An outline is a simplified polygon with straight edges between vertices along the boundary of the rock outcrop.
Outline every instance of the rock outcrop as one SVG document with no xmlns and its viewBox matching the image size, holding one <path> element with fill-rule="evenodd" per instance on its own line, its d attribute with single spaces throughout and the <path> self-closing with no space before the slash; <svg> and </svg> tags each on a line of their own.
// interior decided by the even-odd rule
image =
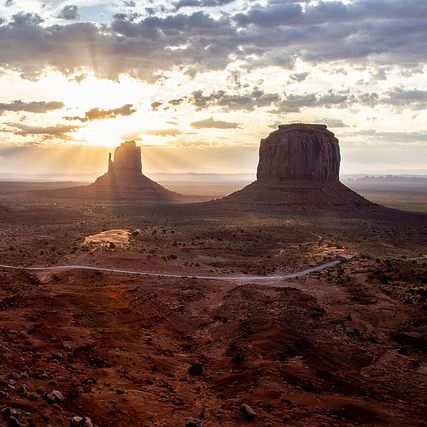
<svg viewBox="0 0 427 427">
<path fill-rule="evenodd" d="M 292 208 L 300 207 L 306 210 L 313 208 L 332 210 L 336 210 L 368 207 L 374 205 L 342 184 L 339 180 L 340 156 L 339 142 L 332 132 L 328 130 L 326 125 L 310 124 L 298 124 L 282 125 L 265 139 L 261 140 L 257 173 L 257 180 L 245 188 L 226 197 L 222 201 L 241 204 L 287 206 Z"/>
<path fill-rule="evenodd" d="M 107 173 L 99 177 L 95 182 L 85 188 L 85 193 L 95 198 L 104 199 L 104 198 L 142 200 L 157 202 L 174 201 L 179 199 L 180 195 L 164 188 L 159 184 L 145 176 L 142 171 L 141 148 L 136 145 L 135 141 L 127 141 L 118 146 L 114 153 L 114 159 L 109 154 Z"/>
<path fill-rule="evenodd" d="M 123 143 L 115 149 L 114 156 L 114 161 L 111 159 L 111 152 L 109 156 L 108 169 L 108 173 L 114 173 L 117 175 L 142 175 L 142 159 L 141 148 L 136 145 L 135 141 L 128 141 Z"/>
<path fill-rule="evenodd" d="M 272 133 L 265 139 L 261 140 L 257 173 L 257 180 L 272 180 L 298 179 L 321 180 L 339 180 L 340 155 L 339 144 L 333 133 L 328 130 L 326 125 L 289 124 L 291 125 L 280 125 L 278 130 Z"/>
</svg>

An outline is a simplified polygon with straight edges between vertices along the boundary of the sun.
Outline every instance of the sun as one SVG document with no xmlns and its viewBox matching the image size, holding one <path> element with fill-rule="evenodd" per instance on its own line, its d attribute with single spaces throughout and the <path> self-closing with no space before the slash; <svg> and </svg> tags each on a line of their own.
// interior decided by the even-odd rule
<svg viewBox="0 0 427 427">
<path fill-rule="evenodd" d="M 167 137 L 157 136 L 150 135 L 150 130 L 156 129 L 156 119 L 150 123 L 150 128 L 144 127 L 140 118 L 136 113 L 135 117 L 119 117 L 112 119 L 100 120 L 84 123 L 81 128 L 75 131 L 74 135 L 75 139 L 82 142 L 86 145 L 94 146 L 115 147 L 125 140 L 136 140 L 139 145 L 146 145 L 155 146 L 167 145 Z"/>
<path fill-rule="evenodd" d="M 77 139 L 84 141 L 89 145 L 94 146 L 100 146 L 113 147 L 118 145 L 123 140 L 122 135 L 127 132 L 128 128 L 125 123 L 120 123 L 121 121 L 117 119 L 113 120 L 103 120 L 95 122 L 87 123 L 78 130 L 76 131 L 75 135 Z"/>
</svg>

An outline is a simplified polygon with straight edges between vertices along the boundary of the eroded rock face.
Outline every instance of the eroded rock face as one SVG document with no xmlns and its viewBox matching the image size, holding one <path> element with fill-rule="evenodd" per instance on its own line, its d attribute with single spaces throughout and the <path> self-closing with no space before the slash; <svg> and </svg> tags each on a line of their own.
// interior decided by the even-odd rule
<svg viewBox="0 0 427 427">
<path fill-rule="evenodd" d="M 117 174 L 127 173 L 131 173 L 142 174 L 141 148 L 136 145 L 135 141 L 127 141 L 118 146 L 115 151 L 114 156 L 114 161 L 109 160 L 109 172 L 113 172 Z"/>
<path fill-rule="evenodd" d="M 84 192 L 87 194 L 100 199 L 111 198 L 157 201 L 172 201 L 180 199 L 180 195 L 166 189 L 159 184 L 145 176 L 142 171 L 141 148 L 136 145 L 135 141 L 127 141 L 118 146 L 114 153 L 114 161 L 110 153 L 108 161 L 108 172 L 98 178 L 94 184 L 85 187 Z"/>
<path fill-rule="evenodd" d="M 277 130 L 261 141 L 257 174 L 257 180 L 287 180 L 292 179 L 325 180 L 339 180 L 340 155 L 339 144 L 333 133 L 328 130 L 326 125 L 302 124 L 291 124 L 289 125 L 281 125 Z"/>
<path fill-rule="evenodd" d="M 342 184 L 339 180 L 340 156 L 339 144 L 333 133 L 328 130 L 326 125 L 308 124 L 300 124 L 281 125 L 277 130 L 261 141 L 257 174 L 257 180 L 244 188 L 226 197 L 223 201 L 241 205 L 274 206 L 281 206 L 286 208 L 308 210 L 314 209 L 331 210 L 347 210 L 372 207 L 372 203 L 368 201 Z"/>
</svg>

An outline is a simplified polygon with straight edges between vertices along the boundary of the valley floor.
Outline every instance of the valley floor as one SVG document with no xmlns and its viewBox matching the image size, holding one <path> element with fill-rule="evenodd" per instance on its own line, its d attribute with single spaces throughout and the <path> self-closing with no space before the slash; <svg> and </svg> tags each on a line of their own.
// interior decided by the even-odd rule
<svg viewBox="0 0 427 427">
<path fill-rule="evenodd" d="M 32 271 L 0 269 L 0 419 L 3 425 L 68 426 L 73 416 L 89 417 L 96 426 L 178 426 L 183 425 L 224 426 L 275 426 L 422 425 L 427 406 L 427 308 L 427 224 L 424 215 L 368 218 L 287 213 L 223 212 L 201 215 L 197 208 L 148 207 L 129 204 L 111 205 L 78 201 L 72 203 L 42 201 L 38 204 L 20 199 L 0 211 L 0 264 L 22 266 L 90 265 L 94 270 L 45 269 Z M 295 278 L 287 274 L 336 259 L 343 263 Z M 177 277 L 135 276 L 99 270 L 103 268 L 166 273 Z M 256 412 L 251 421 L 247 409 L 246 404 Z M 204 280 L 202 276 L 217 276 L 217 280 Z M 269 282 L 268 276 L 282 277 Z"/>
</svg>

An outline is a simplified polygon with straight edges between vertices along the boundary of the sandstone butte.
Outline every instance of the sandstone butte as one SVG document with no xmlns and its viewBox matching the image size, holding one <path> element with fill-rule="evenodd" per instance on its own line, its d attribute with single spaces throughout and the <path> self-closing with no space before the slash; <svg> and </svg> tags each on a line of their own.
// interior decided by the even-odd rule
<svg viewBox="0 0 427 427">
<path fill-rule="evenodd" d="M 300 207 L 305 209 L 316 208 L 330 210 L 365 208 L 375 206 L 373 204 L 348 188 L 339 181 L 340 159 L 340 150 L 338 140 L 332 132 L 328 130 L 326 125 L 295 123 L 297 124 L 280 125 L 278 129 L 261 141 L 259 152 L 259 162 L 257 170 L 257 180 L 244 188 L 226 197 L 221 201 L 233 204 L 271 205 L 295 208 Z"/>
<path fill-rule="evenodd" d="M 141 148 L 136 145 L 135 141 L 128 141 L 123 143 L 115 149 L 113 160 L 110 153 L 108 163 L 108 172 L 96 179 L 94 183 L 81 189 L 86 195 L 90 195 L 96 198 L 101 198 L 142 200 L 158 202 L 176 201 L 180 199 L 180 195 L 169 190 L 145 176 L 142 171 Z"/>
</svg>

